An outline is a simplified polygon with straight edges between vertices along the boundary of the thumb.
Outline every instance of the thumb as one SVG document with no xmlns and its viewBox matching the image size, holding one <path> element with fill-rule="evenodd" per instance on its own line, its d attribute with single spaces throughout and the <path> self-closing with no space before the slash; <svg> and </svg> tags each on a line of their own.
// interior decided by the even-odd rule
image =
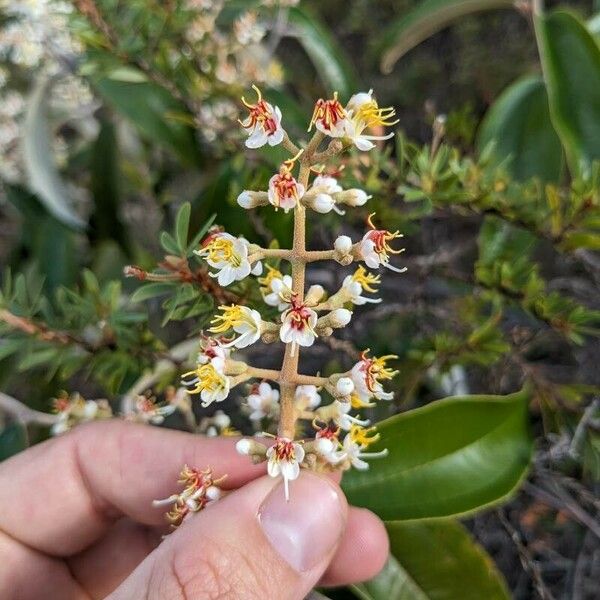
<svg viewBox="0 0 600 600">
<path fill-rule="evenodd" d="M 347 512 L 346 501 L 339 487 L 328 479 L 309 472 L 302 472 L 299 478 L 291 484 L 290 501 L 286 501 L 282 483 L 267 477 L 257 480 L 230 494 L 188 520 L 143 561 L 124 583 L 110 596 L 111 600 L 138 598 L 156 599 L 163 598 L 198 600 L 217 598 L 275 598 L 283 600 L 301 600 L 318 582 L 333 556 L 344 531 Z"/>
</svg>

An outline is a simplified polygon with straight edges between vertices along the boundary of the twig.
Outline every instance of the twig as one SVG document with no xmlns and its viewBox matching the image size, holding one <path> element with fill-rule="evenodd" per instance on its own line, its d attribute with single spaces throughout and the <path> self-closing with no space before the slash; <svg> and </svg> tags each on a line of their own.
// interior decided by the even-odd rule
<svg viewBox="0 0 600 600">
<path fill-rule="evenodd" d="M 525 571 L 531 576 L 537 592 L 542 600 L 554 600 L 554 597 L 547 587 L 542 577 L 539 565 L 533 557 L 524 543 L 520 534 L 510 522 L 502 510 L 497 510 L 496 513 L 501 523 L 509 535 L 517 549 L 521 563 Z"/>
<path fill-rule="evenodd" d="M 51 426 L 56 422 L 58 417 L 55 415 L 35 410 L 30 408 L 18 400 L 0 391 L 0 410 L 12 416 L 23 425 L 36 424 L 46 426 Z"/>
<path fill-rule="evenodd" d="M 581 455 L 588 425 L 592 420 L 596 411 L 600 406 L 600 398 L 594 398 L 585 410 L 583 415 L 576 428 L 568 451 L 569 456 L 575 460 L 578 461 Z"/>
</svg>

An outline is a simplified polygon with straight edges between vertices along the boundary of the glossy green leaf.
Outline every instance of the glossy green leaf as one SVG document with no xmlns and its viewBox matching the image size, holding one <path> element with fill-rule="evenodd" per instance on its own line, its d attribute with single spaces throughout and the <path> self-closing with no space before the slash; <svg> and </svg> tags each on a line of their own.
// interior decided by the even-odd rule
<svg viewBox="0 0 600 600">
<path fill-rule="evenodd" d="M 369 471 L 350 470 L 341 482 L 351 504 L 370 508 L 385 520 L 420 519 L 464 514 L 497 503 L 512 493 L 526 473 L 531 455 L 531 441 L 527 424 L 528 392 L 523 391 L 507 396 L 471 396 L 447 398 L 414 410 L 394 416 L 378 424 L 381 440 L 368 449 L 374 451 L 389 449 L 386 458 L 373 459 Z"/>
<path fill-rule="evenodd" d="M 563 144 L 571 171 L 575 174 L 587 174 L 593 160 L 600 158 L 600 48 L 582 21 L 570 13 L 563 11 L 556 11 L 546 15 L 537 16 L 535 20 L 538 43 L 549 99 L 550 111 L 555 128 Z"/>
<path fill-rule="evenodd" d="M 490 557 L 461 524 L 453 520 L 434 520 L 432 521 L 392 522 L 385 523 L 390 541 L 391 558 L 382 572 L 373 580 L 354 587 L 355 595 L 366 600 L 461 600 L 508 600 L 510 596 L 503 578 Z"/>
<path fill-rule="evenodd" d="M 481 126 L 478 137 L 478 147 L 480 152 L 494 141 L 494 156 L 500 161 L 510 158 L 509 169 L 515 178 L 522 180 L 538 177 L 545 181 L 557 181 L 561 175 L 563 160 L 563 153 L 560 140 L 553 127 L 549 111 L 547 94 L 543 79 L 537 76 L 525 77 L 509 86 L 489 110 Z"/>
<path fill-rule="evenodd" d="M 398 60 L 410 50 L 432 35 L 441 30 L 457 19 L 473 13 L 502 8 L 511 8 L 515 5 L 513 0 L 424 0 L 417 3 L 415 7 L 390 24 L 382 36 L 381 46 L 384 51 L 381 61 L 381 68 L 384 73 L 390 73 Z"/>
<path fill-rule="evenodd" d="M 292 32 L 304 49 L 313 63 L 319 77 L 327 88 L 329 92 L 338 91 L 343 99 L 347 99 L 358 90 L 355 72 L 335 39 L 324 25 L 319 21 L 318 17 L 304 8 L 296 7 L 290 7 L 288 17 Z"/>
<path fill-rule="evenodd" d="M 198 159 L 198 150 L 193 131 L 187 122 L 189 118 L 184 107 L 165 89 L 151 82 L 140 82 L 122 81 L 109 78 L 104 78 L 94 82 L 96 88 L 107 101 L 111 105 L 133 123 L 144 136 L 150 141 L 168 146 L 188 164 L 196 163 Z"/>
<path fill-rule="evenodd" d="M 29 187 L 38 197 L 50 214 L 62 223 L 70 227 L 81 229 L 85 227 L 85 223 L 74 210 L 67 185 L 62 179 L 53 158 L 53 151 L 47 112 L 48 108 L 47 102 L 53 79 L 44 76 L 37 81 L 29 98 L 23 128 L 23 135 L 22 142 L 24 163 Z"/>
</svg>

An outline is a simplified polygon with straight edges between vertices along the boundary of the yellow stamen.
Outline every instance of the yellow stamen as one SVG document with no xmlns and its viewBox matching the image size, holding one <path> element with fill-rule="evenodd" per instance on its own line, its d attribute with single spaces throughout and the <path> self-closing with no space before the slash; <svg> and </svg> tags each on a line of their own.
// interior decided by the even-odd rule
<svg viewBox="0 0 600 600">
<path fill-rule="evenodd" d="M 183 374 L 181 378 L 192 377 L 198 378 L 198 381 L 193 389 L 188 390 L 188 394 L 198 394 L 205 390 L 212 392 L 225 388 L 226 380 L 224 376 L 218 372 L 212 364 L 209 363 L 204 365 L 200 365 L 194 370 Z"/>
<path fill-rule="evenodd" d="M 225 261 L 237 268 L 241 263 L 241 257 L 235 251 L 233 242 L 220 236 L 218 236 L 201 249 L 199 253 L 204 257 L 211 261 L 218 262 Z"/>
<path fill-rule="evenodd" d="M 367 447 L 372 444 L 376 442 L 380 439 L 380 434 L 378 433 L 369 437 L 370 434 L 376 431 L 376 427 L 365 428 L 359 425 L 353 424 L 351 427 L 349 434 L 351 437 L 352 441 L 364 447 Z"/>
<path fill-rule="evenodd" d="M 350 399 L 352 408 L 359 410 L 365 408 L 367 408 L 375 406 L 377 404 L 364 401 L 355 393 L 352 393 Z"/>
<path fill-rule="evenodd" d="M 214 325 L 208 330 L 212 333 L 223 333 L 235 327 L 240 325 L 246 321 L 241 305 L 235 305 L 227 306 L 223 305 L 218 308 L 224 314 L 220 315 L 216 315 L 210 323 Z"/>
<path fill-rule="evenodd" d="M 352 276 L 352 280 L 359 283 L 364 291 L 375 293 L 379 290 L 373 286 L 380 283 L 381 279 L 380 275 L 375 275 L 369 272 L 361 265 L 358 268 Z"/>
<path fill-rule="evenodd" d="M 266 275 L 262 278 L 258 278 L 258 282 L 261 287 L 261 292 L 263 296 L 271 292 L 271 285 L 274 279 L 283 279 L 283 275 L 280 271 L 269 265 L 266 265 L 268 271 Z"/>
<path fill-rule="evenodd" d="M 373 98 L 372 100 L 361 105 L 353 116 L 353 120 L 359 121 L 366 127 L 392 126 L 398 123 L 399 119 L 394 119 L 395 115 L 395 109 L 392 107 L 380 108 L 377 103 Z"/>
</svg>

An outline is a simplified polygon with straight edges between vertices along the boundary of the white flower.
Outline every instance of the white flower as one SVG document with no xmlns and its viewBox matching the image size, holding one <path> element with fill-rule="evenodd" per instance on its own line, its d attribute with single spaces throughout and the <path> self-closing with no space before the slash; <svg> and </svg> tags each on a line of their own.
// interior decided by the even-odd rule
<svg viewBox="0 0 600 600">
<path fill-rule="evenodd" d="M 200 350 L 197 357 L 197 363 L 201 365 L 211 363 L 218 372 L 223 372 L 226 360 L 229 358 L 230 350 L 224 347 L 219 340 L 211 337 L 205 337 L 201 339 L 200 346 Z"/>
<path fill-rule="evenodd" d="M 246 347 L 258 341 L 262 332 L 262 320 L 259 312 L 244 306 L 234 305 L 229 306 L 220 306 L 221 315 L 216 315 L 211 322 L 214 326 L 209 330 L 213 333 L 224 333 L 231 330 L 240 335 L 226 344 L 222 344 L 225 348 L 233 346 L 240 348 Z"/>
<path fill-rule="evenodd" d="M 364 452 L 366 445 L 358 443 L 355 439 L 353 435 L 350 433 L 345 436 L 342 445 L 342 449 L 336 455 L 339 461 L 347 460 L 354 468 L 361 470 L 368 470 L 369 465 L 363 458 L 376 458 L 386 456 L 388 452 L 385 450 L 378 452 Z"/>
<path fill-rule="evenodd" d="M 300 465 L 304 459 L 305 453 L 301 445 L 283 437 L 277 437 L 274 445 L 267 450 L 266 455 L 268 460 L 267 467 L 268 474 L 272 477 L 282 476 L 284 480 L 285 494 L 286 500 L 289 500 L 289 481 L 295 480 L 299 476 L 300 470 Z"/>
<path fill-rule="evenodd" d="M 270 383 L 262 382 L 257 386 L 253 387 L 252 393 L 247 398 L 247 404 L 253 410 L 248 419 L 258 421 L 267 416 L 271 417 L 277 414 L 279 407 L 279 391 L 271 387 Z"/>
<path fill-rule="evenodd" d="M 398 358 L 394 355 L 369 358 L 366 351 L 361 354 L 361 360 L 354 365 L 351 371 L 351 377 L 355 386 L 355 391 L 361 402 L 368 402 L 371 398 L 375 398 L 379 400 L 389 400 L 393 399 L 393 393 L 385 391 L 380 380 L 390 380 L 398 373 L 386 366 L 388 360 Z"/>
<path fill-rule="evenodd" d="M 291 173 L 291 169 L 293 165 L 293 161 L 287 161 L 280 167 L 280 171 L 269 180 L 268 195 L 269 202 L 276 208 L 281 208 L 286 212 L 294 208 L 303 196 L 305 191 L 304 185 L 298 183 Z"/>
<path fill-rule="evenodd" d="M 324 193 L 329 194 L 333 194 L 338 193 L 343 191 L 343 188 L 339 184 L 336 178 L 331 176 L 319 175 L 313 180 L 312 187 L 313 190 L 318 190 Z"/>
<path fill-rule="evenodd" d="M 195 370 L 182 374 L 182 381 L 183 385 L 189 388 L 188 393 L 193 394 L 200 394 L 203 408 L 209 405 L 213 402 L 220 402 L 227 398 L 230 390 L 230 379 L 218 371 L 210 362 L 209 364 L 199 365 Z"/>
<path fill-rule="evenodd" d="M 381 265 L 393 271 L 400 273 L 406 271 L 406 268 L 400 269 L 389 264 L 390 254 L 400 254 L 403 250 L 395 250 L 389 244 L 389 242 L 403 236 L 397 231 L 392 233 L 386 230 L 377 230 L 372 221 L 374 213 L 369 216 L 368 223 L 371 229 L 364 236 L 359 245 L 359 253 L 362 260 L 371 268 L 377 268 Z"/>
<path fill-rule="evenodd" d="M 77 393 L 69 397 L 65 395 L 54 400 L 53 407 L 57 415 L 57 420 L 52 426 L 51 431 L 52 435 L 58 435 L 66 432 L 76 425 L 94 420 L 98 420 L 111 417 L 112 415 L 112 409 L 106 400 L 86 400 Z"/>
<path fill-rule="evenodd" d="M 330 417 L 338 427 L 344 430 L 350 430 L 353 424 L 362 425 L 369 425 L 369 420 L 362 420 L 357 417 L 354 417 L 348 414 L 352 408 L 351 402 L 340 402 L 339 400 L 335 400 L 330 406 L 324 408 L 330 413 L 333 408 L 333 415 Z"/>
<path fill-rule="evenodd" d="M 296 387 L 295 396 L 296 404 L 302 405 L 302 406 L 311 410 L 319 406 L 321 402 L 321 397 L 317 390 L 317 387 L 313 385 L 300 385 Z"/>
<path fill-rule="evenodd" d="M 282 325 L 280 329 L 280 338 L 285 344 L 290 343 L 294 346 L 297 345 L 305 347 L 310 346 L 314 343 L 316 336 L 314 329 L 317 323 L 318 317 L 316 312 L 292 296 L 291 301 L 291 307 L 281 314 Z"/>
<path fill-rule="evenodd" d="M 135 406 L 135 414 L 128 416 L 131 420 L 158 425 L 163 423 L 166 416 L 168 416 L 175 412 L 177 407 L 173 404 L 159 405 L 153 399 L 146 396 L 138 396 Z"/>
<path fill-rule="evenodd" d="M 252 149 L 261 147 L 268 143 L 271 147 L 279 144 L 284 140 L 285 132 L 281 125 L 282 116 L 279 108 L 274 106 L 262 99 L 262 95 L 259 89 L 255 86 L 252 87 L 256 91 L 258 98 L 256 104 L 250 104 L 242 96 L 242 101 L 249 110 L 249 114 L 246 120 L 240 123 L 246 130 L 249 136 L 245 143 L 247 147 Z"/>
<path fill-rule="evenodd" d="M 375 294 L 377 290 L 374 286 L 380 283 L 380 276 L 369 273 L 360 265 L 355 273 L 346 277 L 343 282 L 340 291 L 336 296 L 339 294 L 342 302 L 349 300 L 356 305 L 363 305 L 367 303 L 377 303 L 381 302 L 381 298 L 369 298 L 362 296 L 364 290 Z"/>
<path fill-rule="evenodd" d="M 328 100 L 320 99 L 316 102 L 309 130 L 315 125 L 317 129 L 324 134 L 334 138 L 340 138 L 346 136 L 347 124 L 346 112 L 337 98 L 337 91 L 333 98 Z"/>
<path fill-rule="evenodd" d="M 330 464 L 338 464 L 343 458 L 339 452 L 340 444 L 337 436 L 339 430 L 328 427 L 317 432 L 314 444 L 319 455 Z"/>
<path fill-rule="evenodd" d="M 349 138 L 359 150 L 367 151 L 372 149 L 375 145 L 373 141 L 388 139 L 393 136 L 393 132 L 385 136 L 368 135 L 363 132 L 367 129 L 393 125 L 399 121 L 393 119 L 395 112 L 394 108 L 380 108 L 372 96 L 372 90 L 366 93 L 364 92 L 353 95 L 345 108 L 347 116 L 345 123 L 345 137 Z"/>
<path fill-rule="evenodd" d="M 289 300 L 292 294 L 292 278 L 288 275 L 283 275 L 275 269 L 268 267 L 269 271 L 265 277 L 259 280 L 261 287 L 261 292 L 264 301 L 267 305 L 277 307 L 279 311 L 283 311 L 288 308 L 290 304 Z"/>
<path fill-rule="evenodd" d="M 205 259 L 210 266 L 217 269 L 217 273 L 211 273 L 211 277 L 216 277 L 220 286 L 226 287 L 234 281 L 240 281 L 252 273 L 258 276 L 262 271 L 262 265 L 259 261 L 252 267 L 248 259 L 249 242 L 243 238 L 237 238 L 225 232 L 216 231 L 209 234 L 203 242 L 200 250 L 194 251 L 197 255 Z"/>
</svg>

